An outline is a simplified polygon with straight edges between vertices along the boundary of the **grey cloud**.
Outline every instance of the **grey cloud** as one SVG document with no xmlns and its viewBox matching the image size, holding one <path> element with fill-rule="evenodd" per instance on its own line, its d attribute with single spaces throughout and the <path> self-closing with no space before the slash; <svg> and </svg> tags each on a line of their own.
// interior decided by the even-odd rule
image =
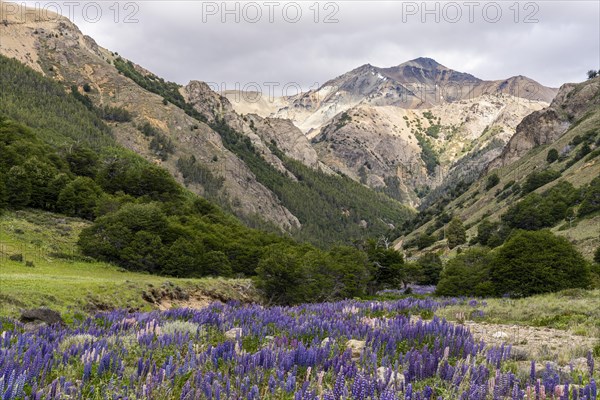
<svg viewBox="0 0 600 400">
<path fill-rule="evenodd" d="M 98 23 L 92 24 L 76 18 L 76 22 L 84 32 L 94 37 L 101 45 L 119 53 L 170 80 L 185 83 L 193 79 L 223 83 L 232 89 L 236 82 L 297 82 L 305 88 L 325 81 L 365 63 L 387 67 L 421 56 L 430 57 L 453 69 L 469 73 L 484 79 L 501 79 L 516 75 L 525 75 L 549 86 L 557 87 L 566 82 L 584 80 L 587 69 L 600 67 L 600 3 L 596 1 L 552 1 L 530 2 L 537 6 L 537 23 L 523 23 L 526 14 L 534 9 L 525 9 L 526 2 L 519 3 L 519 23 L 513 22 L 514 11 L 509 8 L 514 2 L 500 2 L 503 14 L 497 23 L 486 22 L 476 8 L 475 23 L 469 23 L 464 2 L 456 2 L 464 12 L 458 23 L 434 22 L 431 14 L 423 24 L 420 14 L 408 16 L 403 22 L 403 8 L 408 2 L 354 0 L 337 2 L 339 23 L 313 23 L 312 2 L 301 2 L 304 17 L 297 23 L 288 23 L 277 13 L 274 24 L 267 21 L 265 1 L 257 1 L 263 11 L 263 19 L 259 23 L 233 22 L 221 23 L 219 16 L 210 16 L 205 24 L 202 20 L 202 1 L 139 1 L 139 24 L 115 23 L 109 10 Z M 325 16 L 325 2 L 320 2 L 320 20 Z M 101 3 L 106 9 L 114 3 Z M 427 7 L 434 8 L 436 3 L 428 2 Z M 235 2 L 227 1 L 228 7 L 234 7 Z M 480 9 L 491 2 L 480 2 Z M 448 2 L 440 2 L 438 7 L 443 8 Z M 423 2 L 412 2 L 420 8 Z M 249 3 L 240 1 L 240 8 Z M 213 3 L 220 7 L 223 1 Z"/>
</svg>

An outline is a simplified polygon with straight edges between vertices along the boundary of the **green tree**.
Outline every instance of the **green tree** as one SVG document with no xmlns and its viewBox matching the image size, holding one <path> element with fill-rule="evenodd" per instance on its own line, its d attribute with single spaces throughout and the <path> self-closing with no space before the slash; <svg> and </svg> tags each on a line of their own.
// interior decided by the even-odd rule
<svg viewBox="0 0 600 400">
<path fill-rule="evenodd" d="M 400 288 L 404 279 L 404 259 L 401 253 L 391 248 L 386 248 L 377 244 L 374 240 L 370 240 L 367 244 L 367 253 L 370 263 L 372 264 L 371 271 L 370 293 L 374 293 L 379 290 L 389 288 Z"/>
<path fill-rule="evenodd" d="M 509 235 L 511 230 L 507 225 L 498 221 L 492 223 L 488 219 L 484 220 L 478 225 L 477 230 L 478 234 L 475 241 L 480 244 L 492 248 L 502 245 Z"/>
<path fill-rule="evenodd" d="M 546 160 L 547 160 L 548 163 L 552 163 L 559 159 L 559 154 L 557 150 L 553 148 L 548 151 Z"/>
<path fill-rule="evenodd" d="M 335 246 L 328 252 L 332 263 L 332 274 L 335 280 L 341 282 L 341 289 L 333 295 L 338 298 L 350 298 L 362 296 L 366 293 L 366 289 L 370 279 L 370 274 L 369 267 L 370 263 L 367 254 L 353 247 L 345 246 Z"/>
<path fill-rule="evenodd" d="M 102 193 L 101 189 L 90 177 L 79 177 L 66 185 L 59 194 L 57 204 L 57 210 L 68 215 L 88 219 L 93 219 L 98 200 Z"/>
<path fill-rule="evenodd" d="M 163 253 L 163 246 L 162 241 L 159 235 L 146 231 L 139 231 L 133 236 L 133 240 L 123 249 L 120 255 L 121 263 L 129 269 L 135 271 L 144 271 L 152 273 L 162 273 L 160 261 Z"/>
<path fill-rule="evenodd" d="M 303 269 L 300 262 L 300 255 L 297 250 L 286 245 L 280 244 L 270 246 L 266 251 L 265 255 L 260 261 L 257 268 L 257 287 L 263 291 L 269 301 L 278 304 L 292 304 L 301 302 L 309 299 L 304 295 L 303 274 Z"/>
<path fill-rule="evenodd" d="M 5 208 L 7 204 L 8 198 L 7 190 L 6 187 L 4 174 L 0 171 L 0 209 Z"/>
<path fill-rule="evenodd" d="M 516 231 L 498 251 L 492 264 L 491 275 L 496 294 L 509 294 L 513 296 L 528 296 L 541 293 L 553 292 L 568 288 L 586 288 L 589 284 L 589 268 L 585 260 L 567 239 L 556 236 L 547 230 L 540 231 Z"/>
<path fill-rule="evenodd" d="M 427 253 L 418 258 L 417 263 L 421 268 L 422 274 L 422 278 L 417 281 L 419 284 L 426 285 L 436 285 L 439 281 L 441 272 L 443 268 L 443 264 L 441 259 L 438 254 L 434 253 Z"/>
<path fill-rule="evenodd" d="M 132 252 L 137 247 L 130 248 L 126 257 L 124 257 L 125 248 L 129 246 L 138 232 L 143 231 L 154 234 L 159 238 L 167 233 L 169 226 L 167 217 L 156 204 L 126 204 L 117 211 L 95 219 L 94 224 L 82 230 L 78 243 L 84 254 L 104 260 L 116 262 L 128 268 L 128 261 L 134 258 Z M 130 267 L 137 268 L 137 264 Z"/>
<path fill-rule="evenodd" d="M 65 158 L 69 165 L 70 169 L 74 174 L 94 178 L 98 170 L 99 164 L 99 158 L 97 153 L 86 147 L 82 146 L 75 146 L 68 151 Z"/>
<path fill-rule="evenodd" d="M 466 243 L 466 231 L 461 220 L 457 218 L 453 218 L 451 222 L 448 225 L 445 232 L 448 243 L 449 248 L 453 248 L 459 245 Z"/>
<path fill-rule="evenodd" d="M 589 70 L 587 73 L 587 75 L 588 79 L 592 79 L 598 76 L 598 72 L 594 70 Z"/>
<path fill-rule="evenodd" d="M 204 275 L 203 270 L 202 259 L 205 249 L 201 244 L 195 243 L 185 238 L 181 237 L 174 241 L 170 246 L 166 247 L 163 255 L 162 266 L 162 273 L 172 276 L 179 277 L 200 277 Z"/>
<path fill-rule="evenodd" d="M 436 294 L 443 296 L 488 296 L 493 295 L 493 288 L 490 279 L 490 267 L 493 257 L 488 249 L 480 247 L 473 247 L 449 260 L 441 274 L 440 280 L 436 288 Z"/>
<path fill-rule="evenodd" d="M 522 189 L 523 193 L 527 194 L 546 184 L 555 180 L 561 176 L 560 172 L 549 169 L 544 171 L 538 172 L 533 172 L 528 176 L 524 185 Z"/>
<path fill-rule="evenodd" d="M 6 178 L 7 195 L 9 206 L 16 208 L 20 208 L 29 205 L 33 188 L 28 174 L 24 167 L 18 165 L 12 167 L 8 172 Z"/>
<path fill-rule="evenodd" d="M 29 207 L 40 208 L 48 210 L 51 210 L 56 200 L 52 195 L 49 185 L 52 181 L 58 172 L 54 166 L 46 161 L 35 156 L 34 156 L 27 159 L 23 164 L 23 168 L 27 171 L 28 179 L 31 184 L 31 193 L 30 200 L 28 204 Z"/>
<path fill-rule="evenodd" d="M 223 252 L 219 251 L 209 251 L 203 255 L 201 265 L 202 275 L 215 276 L 232 276 L 232 270 L 230 261 L 227 256 Z"/>
<path fill-rule="evenodd" d="M 600 177 L 596 177 L 590 184 L 586 189 L 584 196 L 578 211 L 578 216 L 581 217 L 595 212 L 600 210 Z"/>
</svg>

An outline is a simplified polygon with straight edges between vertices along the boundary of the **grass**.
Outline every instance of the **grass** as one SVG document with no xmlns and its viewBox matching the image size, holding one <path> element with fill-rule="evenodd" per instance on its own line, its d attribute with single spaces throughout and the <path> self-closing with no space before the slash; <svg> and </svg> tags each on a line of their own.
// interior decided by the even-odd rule
<svg viewBox="0 0 600 400">
<path fill-rule="evenodd" d="M 520 299 L 486 299 L 487 306 L 478 308 L 484 311 L 484 316 L 477 321 L 493 324 L 506 324 L 550 328 L 564 330 L 576 335 L 600 338 L 600 290 L 567 289 L 561 292 L 541 295 Z M 476 309 L 466 301 L 461 304 L 438 310 L 437 315 L 455 321 L 460 312 L 467 316 Z"/>
<path fill-rule="evenodd" d="M 22 309 L 46 306 L 62 313 L 67 321 L 75 317 L 97 311 L 118 308 L 148 310 L 158 307 L 142 299 L 142 293 L 152 288 L 177 287 L 193 295 L 224 300 L 259 300 L 249 280 L 241 280 L 217 278 L 195 279 L 178 279 L 131 272 L 110 264 L 92 260 L 82 256 L 76 245 L 78 234 L 89 222 L 40 211 L 26 210 L 7 212 L 0 218 L 0 316 L 17 317 Z M 22 257 L 22 261 L 13 260 Z"/>
</svg>

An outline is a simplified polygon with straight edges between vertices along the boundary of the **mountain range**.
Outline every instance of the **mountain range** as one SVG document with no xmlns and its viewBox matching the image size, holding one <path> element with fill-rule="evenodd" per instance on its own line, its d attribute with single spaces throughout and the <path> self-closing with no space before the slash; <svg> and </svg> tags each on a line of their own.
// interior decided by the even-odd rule
<svg viewBox="0 0 600 400">
<path fill-rule="evenodd" d="M 206 83 L 196 79 L 184 86 L 165 81 L 150 71 L 97 44 L 68 19 L 49 13 L 22 20 L 23 13 L 14 13 L 0 25 L 0 54 L 18 61 L 86 97 L 98 108 L 127 110 L 132 120 L 111 122 L 116 142 L 164 168 L 192 191 L 210 199 L 251 226 L 282 231 L 320 243 L 326 235 L 332 242 L 382 234 L 400 227 L 417 212 L 446 199 L 456 186 L 471 184 L 474 188 L 496 169 L 510 175 L 511 168 L 531 156 L 531 152 L 562 140 L 580 119 L 597 112 L 597 86 L 568 84 L 559 89 L 546 87 L 523 75 L 488 82 L 467 73 L 455 71 L 429 58 L 418 58 L 393 67 L 381 68 L 366 64 L 332 79 L 315 89 L 292 96 L 254 102 L 236 92 L 214 93 Z M 453 207 L 473 224 L 477 209 Z M 585 176 L 598 175 L 598 159 L 585 169 Z M 332 219 L 336 224 L 332 235 L 321 233 Z M 491 199 L 470 193 L 488 206 Z M 569 169 L 575 183 L 581 172 Z"/>
</svg>

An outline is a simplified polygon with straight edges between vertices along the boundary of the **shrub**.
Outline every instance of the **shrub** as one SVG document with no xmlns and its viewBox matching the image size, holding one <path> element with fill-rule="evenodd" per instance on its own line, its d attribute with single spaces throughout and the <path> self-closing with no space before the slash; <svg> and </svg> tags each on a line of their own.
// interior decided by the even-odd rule
<svg viewBox="0 0 600 400">
<path fill-rule="evenodd" d="M 594 262 L 598 264 L 600 264 L 600 245 L 596 250 L 594 254 Z"/>
<path fill-rule="evenodd" d="M 597 211 L 600 210 L 600 177 L 596 177 L 585 190 L 581 204 L 578 211 L 578 216 L 582 217 L 583 216 L 588 215 Z"/>
<path fill-rule="evenodd" d="M 427 235 L 429 234 L 421 233 L 416 240 L 416 244 L 418 249 L 421 250 L 425 248 L 430 246 L 436 242 L 436 239 L 431 235 Z"/>
<path fill-rule="evenodd" d="M 489 190 L 497 185 L 500 181 L 500 179 L 496 173 L 489 175 L 486 182 L 486 190 Z"/>
<path fill-rule="evenodd" d="M 130 112 L 122 107 L 110 106 L 107 105 L 98 112 L 100 117 L 106 121 L 123 122 L 128 122 L 132 120 L 132 116 Z"/>
<path fill-rule="evenodd" d="M 23 262 L 24 259 L 22 254 L 20 253 L 16 254 L 11 254 L 9 257 L 10 260 L 12 261 L 19 262 Z"/>
<path fill-rule="evenodd" d="M 559 159 L 559 154 L 557 150 L 557 149 L 550 149 L 547 154 L 547 158 L 546 159 L 548 163 L 552 163 Z"/>
<path fill-rule="evenodd" d="M 589 268 L 585 260 L 568 240 L 556 236 L 547 230 L 533 232 L 527 231 L 516 231 L 498 251 L 492 265 L 491 272 L 491 278 L 496 294 L 502 295 L 507 294 L 518 297 L 557 291 L 569 288 L 585 288 L 590 284 Z"/>
</svg>

